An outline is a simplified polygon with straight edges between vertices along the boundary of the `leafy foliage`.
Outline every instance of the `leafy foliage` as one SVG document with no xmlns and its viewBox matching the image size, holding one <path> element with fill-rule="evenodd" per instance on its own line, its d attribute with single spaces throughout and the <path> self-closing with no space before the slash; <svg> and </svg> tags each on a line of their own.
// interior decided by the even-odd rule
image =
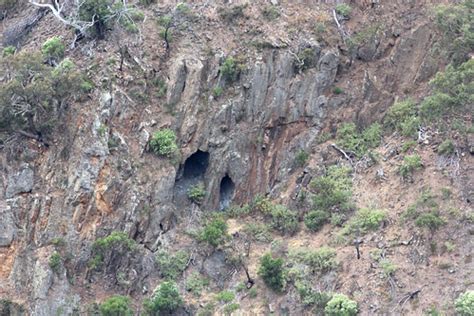
<svg viewBox="0 0 474 316">
<path fill-rule="evenodd" d="M 438 146 L 437 150 L 438 154 L 443 155 L 448 155 L 446 156 L 453 154 L 455 150 L 455 148 L 454 144 L 452 140 L 449 139 L 444 141 Z"/>
<path fill-rule="evenodd" d="M 411 177 L 414 172 L 415 171 L 421 169 L 423 166 L 420 155 L 415 154 L 411 155 L 405 156 L 403 161 L 400 167 L 399 168 L 399 172 L 403 179 L 407 179 L 407 178 Z"/>
<path fill-rule="evenodd" d="M 45 135 L 53 129 L 61 112 L 67 103 L 78 98 L 85 92 L 82 88 L 85 81 L 83 75 L 77 71 L 72 61 L 68 59 L 64 60 L 58 65 L 54 67 L 44 64 L 42 56 L 36 53 L 21 52 L 17 54 L 0 57 L 0 67 L 4 70 L 0 88 L 0 130 L 12 131 L 19 130 L 26 130 L 32 133 Z"/>
<path fill-rule="evenodd" d="M 332 166 L 327 169 L 326 174 L 313 180 L 310 185 L 314 193 L 313 200 L 313 208 L 319 210 L 330 212 L 344 212 L 349 210 L 352 206 L 351 200 L 352 196 L 351 188 L 352 184 L 351 180 L 349 176 L 350 169 L 344 167 Z"/>
<path fill-rule="evenodd" d="M 106 299 L 100 306 L 100 312 L 102 316 L 130 316 L 134 315 L 134 313 L 130 306 L 131 302 L 129 297 L 119 295 L 115 295 Z"/>
<path fill-rule="evenodd" d="M 342 16 L 348 18 L 352 10 L 352 8 L 347 4 L 337 4 L 335 8 L 337 14 L 342 15 Z"/>
<path fill-rule="evenodd" d="M 266 285 L 277 292 L 282 291 L 285 286 L 285 281 L 283 263 L 284 263 L 282 258 L 273 258 L 271 254 L 267 253 L 261 258 L 260 262 L 260 266 L 258 271 L 258 275 L 263 279 Z"/>
<path fill-rule="evenodd" d="M 16 47 L 12 46 L 8 46 L 4 48 L 3 48 L 2 52 L 2 56 L 5 57 L 9 56 L 10 55 L 14 55 L 16 51 Z"/>
<path fill-rule="evenodd" d="M 235 299 L 235 295 L 233 292 L 226 290 L 220 292 L 216 295 L 216 299 L 221 302 L 227 303 L 231 302 Z"/>
<path fill-rule="evenodd" d="M 299 150 L 295 158 L 296 165 L 299 167 L 300 167 L 304 166 L 307 161 L 308 160 L 310 156 L 307 152 L 303 150 Z"/>
<path fill-rule="evenodd" d="M 162 276 L 167 279 L 175 280 L 185 270 L 187 262 L 188 262 L 189 256 L 186 251 L 177 251 L 176 253 L 172 254 L 164 250 L 160 250 L 156 256 L 156 261 L 159 267 Z"/>
<path fill-rule="evenodd" d="M 379 228 L 381 223 L 385 220 L 386 216 L 386 211 L 373 209 L 364 208 L 357 211 L 355 215 L 347 224 L 343 230 L 344 235 L 358 233 L 364 234 L 371 230 L 375 230 Z"/>
<path fill-rule="evenodd" d="M 64 45 L 59 37 L 55 36 L 47 40 L 43 45 L 41 50 L 44 57 L 48 59 L 50 61 L 57 62 L 61 60 L 64 56 L 65 49 Z"/>
<path fill-rule="evenodd" d="M 342 127 L 338 129 L 336 137 L 338 145 L 345 149 L 350 151 L 354 153 L 359 157 L 365 154 L 368 150 L 368 149 L 376 147 L 380 144 L 382 131 L 380 124 L 376 123 L 372 124 L 366 129 L 360 133 L 359 133 L 355 124 L 353 123 L 347 123 L 342 125 Z"/>
<path fill-rule="evenodd" d="M 228 237 L 227 232 L 228 227 L 225 221 L 222 217 L 214 217 L 205 225 L 203 229 L 199 234 L 199 239 L 204 242 L 215 248 L 222 244 L 224 244 Z"/>
<path fill-rule="evenodd" d="M 183 305 L 183 301 L 177 287 L 176 283 L 172 281 L 164 281 L 156 288 L 151 298 L 144 301 L 144 308 L 148 315 L 153 315 L 170 314 Z"/>
<path fill-rule="evenodd" d="M 136 249 L 136 242 L 132 239 L 128 238 L 127 234 L 123 232 L 114 231 L 109 235 L 105 237 L 97 239 L 92 246 L 92 258 L 88 264 L 94 269 L 99 268 L 103 264 L 104 258 L 107 254 L 113 253 L 124 254 L 128 252 L 132 251 Z"/>
<path fill-rule="evenodd" d="M 319 210 L 314 210 L 305 215 L 304 220 L 305 226 L 310 230 L 314 232 L 318 231 L 328 220 L 330 216 L 327 212 Z"/>
<path fill-rule="evenodd" d="M 417 131 L 420 124 L 420 120 L 417 115 L 417 110 L 416 105 L 412 99 L 408 99 L 403 101 L 394 103 L 388 110 L 384 121 L 386 126 L 394 130 L 400 131 L 404 136 L 409 137 L 414 137 Z"/>
<path fill-rule="evenodd" d="M 194 186 L 193 186 L 188 190 L 187 194 L 189 199 L 193 202 L 197 204 L 200 204 L 204 198 L 206 194 L 206 192 L 203 184 L 198 184 Z"/>
<path fill-rule="evenodd" d="M 209 280 L 206 278 L 202 276 L 197 272 L 193 272 L 188 278 L 186 282 L 186 290 L 192 293 L 196 296 L 200 296 L 203 289 L 209 285 Z"/>
<path fill-rule="evenodd" d="M 224 61 L 220 67 L 220 72 L 224 78 L 230 82 L 237 80 L 243 68 L 243 65 L 241 61 L 231 56 L 228 56 Z"/>
<path fill-rule="evenodd" d="M 59 253 L 55 251 L 50 257 L 49 260 L 49 265 L 53 272 L 58 273 L 62 265 L 62 261 L 61 257 Z"/>
<path fill-rule="evenodd" d="M 311 273 L 323 273 L 331 270 L 337 267 L 337 263 L 335 259 L 336 253 L 334 249 L 326 247 L 322 247 L 316 250 L 304 249 L 299 249 L 290 253 L 290 257 L 293 261 L 298 263 L 307 265 Z"/>
<path fill-rule="evenodd" d="M 460 295 L 455 301 L 455 309 L 457 313 L 461 316 L 470 316 L 474 315 L 474 291 L 470 290 L 468 290 Z"/>
<path fill-rule="evenodd" d="M 444 34 L 444 43 L 450 58 L 456 65 L 466 60 L 468 54 L 474 50 L 474 3 L 470 0 L 466 0 L 457 4 L 441 5 L 436 8 L 436 20 L 438 27 Z"/>
<path fill-rule="evenodd" d="M 332 316 L 351 316 L 356 315 L 358 311 L 357 302 L 353 301 L 343 294 L 335 294 L 332 298 L 327 304 L 325 308 L 325 315 Z"/>
<path fill-rule="evenodd" d="M 296 213 L 288 209 L 282 205 L 275 205 L 272 209 L 270 213 L 271 219 L 271 227 L 283 234 L 292 234 L 297 231 L 298 225 L 298 221 Z"/>
<path fill-rule="evenodd" d="M 444 220 L 441 218 L 437 212 L 427 212 L 429 213 L 424 213 L 419 215 L 415 220 L 415 224 L 420 227 L 425 227 L 434 230 L 438 229 L 441 226 L 445 224 Z"/>
<path fill-rule="evenodd" d="M 176 142 L 176 136 L 173 130 L 166 128 L 158 131 L 154 133 L 150 141 L 150 146 L 153 151 L 154 152 L 159 155 L 169 157 L 173 155 L 178 149 Z"/>
</svg>

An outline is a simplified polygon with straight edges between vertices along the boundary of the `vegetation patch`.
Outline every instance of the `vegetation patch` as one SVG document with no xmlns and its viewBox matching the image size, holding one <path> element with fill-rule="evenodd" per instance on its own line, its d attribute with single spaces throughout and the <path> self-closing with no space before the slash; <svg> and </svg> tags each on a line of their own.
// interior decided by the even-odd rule
<svg viewBox="0 0 474 316">
<path fill-rule="evenodd" d="M 327 304 L 325 308 L 325 315 L 332 316 L 352 316 L 357 315 L 358 311 L 358 306 L 357 302 L 353 301 L 343 294 L 335 294 Z"/>
<path fill-rule="evenodd" d="M 169 251 L 161 250 L 156 254 L 156 261 L 159 267 L 162 276 L 167 279 L 174 280 L 183 273 L 186 268 L 189 258 L 188 252 L 180 250 L 172 254 L 171 255 Z"/>
<path fill-rule="evenodd" d="M 131 307 L 131 301 L 129 297 L 119 295 L 115 295 L 106 299 L 99 307 L 100 313 L 103 316 L 131 316 L 135 314 Z"/>
<path fill-rule="evenodd" d="M 322 210 L 331 214 L 331 215 L 346 212 L 353 208 L 352 197 L 352 182 L 349 176 L 350 172 L 350 168 L 336 166 L 332 166 L 327 169 L 326 174 L 315 179 L 310 183 L 310 187 L 313 194 L 312 203 L 313 201 L 313 209 L 318 210 Z"/>
<path fill-rule="evenodd" d="M 418 154 L 415 154 L 411 155 L 405 156 L 403 161 L 399 168 L 399 173 L 402 177 L 404 180 L 411 179 L 411 178 L 416 170 L 420 170 L 423 166 L 421 158 Z"/>
<path fill-rule="evenodd" d="M 258 272 L 258 274 L 263 280 L 267 286 L 276 291 L 279 292 L 283 291 L 286 283 L 285 279 L 283 263 L 284 265 L 283 258 L 273 258 L 271 254 L 267 253 L 261 258 L 260 262 L 260 266 Z"/>
<path fill-rule="evenodd" d="M 380 228 L 381 223 L 386 219 L 387 211 L 381 210 L 364 208 L 357 211 L 356 213 L 344 227 L 342 231 L 343 235 L 361 234 L 365 234 L 370 231 Z"/>
<path fill-rule="evenodd" d="M 227 224 L 223 218 L 218 215 L 207 222 L 204 227 L 201 231 L 198 236 L 199 240 L 206 243 L 212 247 L 215 248 L 223 244 L 227 241 L 228 237 L 227 229 L 228 229 Z"/>
<path fill-rule="evenodd" d="M 459 316 L 470 316 L 474 315 L 474 291 L 470 290 L 468 290 L 460 295 L 455 301 L 455 309 Z"/>
<path fill-rule="evenodd" d="M 144 310 L 150 315 L 165 315 L 172 314 L 180 307 L 184 304 L 176 283 L 172 281 L 164 281 L 155 289 L 151 297 L 151 298 L 144 300 Z"/>
<path fill-rule="evenodd" d="M 382 130 L 380 124 L 376 123 L 373 124 L 361 132 L 358 131 L 356 125 L 353 123 L 346 123 L 341 126 L 338 130 L 336 136 L 337 144 L 345 150 L 353 152 L 357 157 L 360 157 L 367 153 L 369 149 L 379 146 L 382 138 Z"/>
<path fill-rule="evenodd" d="M 176 142 L 176 136 L 173 130 L 166 128 L 158 131 L 154 133 L 150 141 L 150 146 L 153 152 L 161 156 L 170 157 L 177 152 L 178 148 Z"/>
<path fill-rule="evenodd" d="M 187 193 L 188 197 L 192 202 L 197 204 L 201 204 L 206 195 L 206 191 L 203 184 L 202 183 L 191 187 L 188 191 Z"/>
</svg>

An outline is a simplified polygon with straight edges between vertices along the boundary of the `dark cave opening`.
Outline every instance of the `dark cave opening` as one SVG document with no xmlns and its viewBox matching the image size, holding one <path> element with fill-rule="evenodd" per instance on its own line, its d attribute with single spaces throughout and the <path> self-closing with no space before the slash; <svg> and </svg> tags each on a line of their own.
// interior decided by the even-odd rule
<svg viewBox="0 0 474 316">
<path fill-rule="evenodd" d="M 224 210 L 230 206 L 231 200 L 232 200 L 235 188 L 235 184 L 227 173 L 222 179 L 220 185 L 220 193 L 219 206 L 220 210 Z"/>
<path fill-rule="evenodd" d="M 183 174 L 182 175 L 183 179 L 199 178 L 204 176 L 206 172 L 209 162 L 209 153 L 199 150 L 186 159 L 184 166 Z"/>
</svg>

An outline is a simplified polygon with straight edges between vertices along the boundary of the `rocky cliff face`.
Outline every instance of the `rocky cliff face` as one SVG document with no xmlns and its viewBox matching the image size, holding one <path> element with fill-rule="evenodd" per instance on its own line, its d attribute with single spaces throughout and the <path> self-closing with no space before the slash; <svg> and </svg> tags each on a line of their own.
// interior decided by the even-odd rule
<svg viewBox="0 0 474 316">
<path fill-rule="evenodd" d="M 138 300 L 148 295 L 158 282 L 159 270 L 154 259 L 156 250 L 183 243 L 184 227 L 196 227 L 198 218 L 204 213 L 233 204 L 244 204 L 260 194 L 289 205 L 324 162 L 325 153 L 321 153 L 321 134 L 333 131 L 339 122 L 349 119 L 366 125 L 380 118 L 394 100 L 409 95 L 422 96 L 428 81 L 444 61 L 431 50 L 438 37 L 428 17 L 428 3 L 399 4 L 385 3 L 356 4 L 351 20 L 342 23 L 345 30 L 353 34 L 366 32 L 366 27 L 381 24 L 380 30 L 367 35 L 355 51 L 344 47 L 331 18 L 333 4 L 296 4 L 291 2 L 275 5 L 283 14 L 275 21 L 261 20 L 259 8 L 263 3 L 248 3 L 243 16 L 230 23 L 220 20 L 216 11 L 225 4 L 189 4 L 194 18 L 182 17 L 169 50 L 165 48 L 156 30 L 155 17 L 175 9 L 175 5 L 163 4 L 144 9 L 147 18 L 142 27 L 139 41 L 131 34 L 127 39 L 129 52 L 122 72 L 112 60 L 119 60 L 113 36 L 104 41 L 81 42 L 67 53 L 93 77 L 97 87 L 85 102 L 71 104 L 64 124 L 54 133 L 49 148 L 26 137 L 14 152 L 5 147 L 0 153 L 2 175 L 0 179 L 0 295 L 23 305 L 27 315 L 85 314 L 84 306 L 111 293 L 126 293 Z M 90 268 L 93 241 L 114 231 L 123 231 L 139 245 L 135 253 L 106 259 L 110 266 L 98 274 Z M 72 36 L 52 15 L 46 14 L 21 41 L 22 49 L 32 49 L 57 32 L 67 41 Z M 163 126 L 176 130 L 180 156 L 174 159 L 156 157 L 148 148 L 151 135 Z M 226 56 L 240 56 L 243 66 L 235 81 L 227 80 L 220 70 Z M 326 40 L 317 39 L 310 27 L 313 19 L 329 13 Z M 188 188 L 202 182 L 207 192 L 200 206 L 187 199 Z M 195 261 L 207 262 L 203 270 L 219 271 L 223 259 L 217 254 L 207 261 L 199 254 Z M 303 169 L 295 163 L 295 154 L 301 151 L 316 153 L 310 165 Z M 58 249 L 64 259 L 64 267 L 55 273 L 50 267 L 49 258 Z M 167 86 L 166 93 L 156 96 L 149 84 L 151 78 L 159 78 Z M 298 68 L 301 52 L 310 53 L 307 69 Z M 284 305 L 295 313 L 303 313 L 289 295 Z M 19 13 L 13 13 L 4 19 L 5 29 L 18 18 Z M 334 92 L 336 85 L 345 91 L 341 95 Z M 363 306 L 363 314 L 370 314 L 369 306 Z M 221 93 L 212 93 L 216 86 L 222 88 Z M 250 43 L 259 41 L 264 49 Z M 196 306 L 186 312 L 195 313 Z"/>
</svg>

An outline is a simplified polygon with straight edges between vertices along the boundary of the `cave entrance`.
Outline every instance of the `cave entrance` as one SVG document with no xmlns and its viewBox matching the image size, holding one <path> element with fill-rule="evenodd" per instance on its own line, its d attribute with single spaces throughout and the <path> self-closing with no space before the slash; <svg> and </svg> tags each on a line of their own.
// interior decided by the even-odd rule
<svg viewBox="0 0 474 316">
<path fill-rule="evenodd" d="M 186 159 L 182 176 L 183 179 L 201 178 L 205 175 L 209 162 L 209 153 L 199 150 Z"/>
<path fill-rule="evenodd" d="M 235 184 L 227 173 L 222 179 L 220 185 L 220 195 L 219 204 L 220 210 L 224 210 L 230 206 L 231 200 L 232 200 L 235 188 Z"/>
<path fill-rule="evenodd" d="M 174 189 L 174 196 L 173 198 L 174 202 L 178 208 L 186 207 L 189 203 L 188 190 L 194 186 L 197 185 L 203 181 L 209 164 L 210 153 L 198 150 L 187 158 L 185 162 L 181 165 L 177 174 Z"/>
</svg>

